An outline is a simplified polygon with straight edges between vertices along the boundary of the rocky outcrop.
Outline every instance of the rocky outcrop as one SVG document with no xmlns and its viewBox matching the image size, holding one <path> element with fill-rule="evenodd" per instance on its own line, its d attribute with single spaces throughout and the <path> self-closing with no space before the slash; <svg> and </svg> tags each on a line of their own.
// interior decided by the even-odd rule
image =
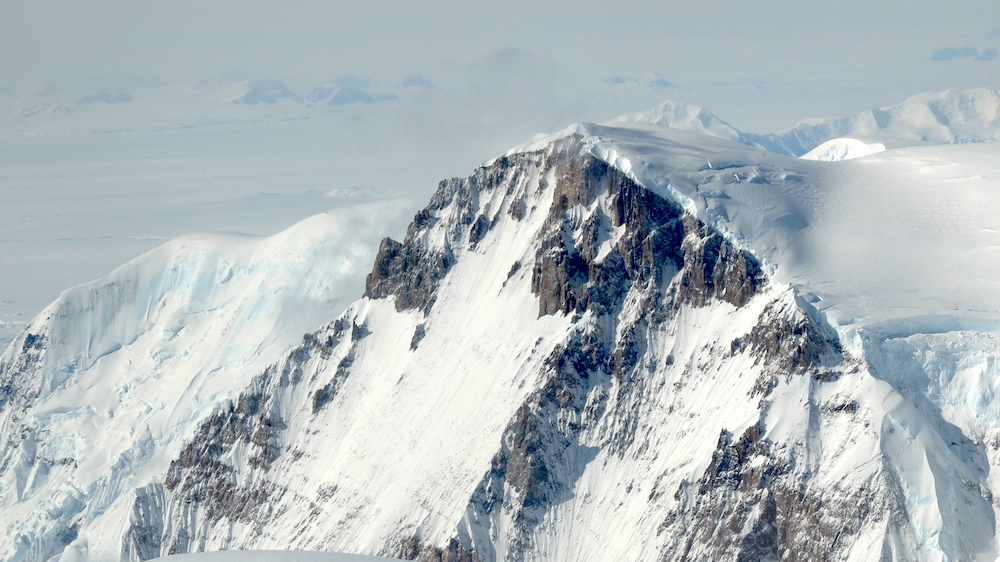
<svg viewBox="0 0 1000 562">
<path fill-rule="evenodd" d="M 767 283 L 756 258 L 745 251 L 737 249 L 720 234 L 673 203 L 639 185 L 618 169 L 585 153 L 568 155 L 553 162 L 557 179 L 552 204 L 535 258 L 531 289 L 539 297 L 539 315 L 592 311 L 596 314 L 607 314 L 633 286 L 646 287 L 656 292 L 679 271 L 683 273 L 673 288 L 676 302 L 705 306 L 714 298 L 741 307 Z M 580 209 L 588 215 L 580 220 Z"/>
<path fill-rule="evenodd" d="M 416 309 L 426 311 L 432 306 L 435 289 L 453 263 L 453 257 L 447 254 L 429 251 L 418 244 L 405 245 L 385 237 L 382 242 L 376 257 L 374 270 L 367 276 L 364 296 L 371 298 L 381 298 L 394 297 L 397 310 Z"/>
<path fill-rule="evenodd" d="M 476 552 L 470 552 L 460 544 L 459 540 L 454 538 L 448 541 L 446 545 L 440 547 L 423 543 L 418 536 L 408 536 L 394 540 L 386 553 L 387 557 L 403 560 L 412 560 L 420 562 L 482 562 Z"/>
<path fill-rule="evenodd" d="M 136 489 L 131 513 L 129 519 L 129 526 L 125 533 L 122 543 L 121 560 L 126 561 L 142 561 L 160 557 L 163 552 L 161 548 L 166 525 L 164 519 L 167 506 L 165 490 L 163 485 L 159 483 L 153 483 L 141 488 Z"/>
<path fill-rule="evenodd" d="M 46 350 L 46 336 L 42 334 L 35 334 L 27 332 L 20 335 L 15 341 L 12 347 L 16 345 L 17 353 L 7 353 L 6 361 L 0 361 L 0 412 L 6 409 L 23 411 L 34 399 L 38 393 L 37 386 L 40 382 L 37 370 L 41 363 Z"/>
<path fill-rule="evenodd" d="M 546 382 L 519 407 L 503 435 L 500 451 L 493 457 L 490 468 L 472 496 L 462 527 L 481 527 L 475 532 L 462 534 L 467 537 L 497 536 L 499 527 L 510 529 L 500 544 L 471 542 L 464 547 L 483 560 L 524 560 L 533 543 L 533 534 L 549 508 L 571 496 L 575 483 L 588 463 L 596 456 L 597 449 L 581 442 L 581 430 L 597 422 L 604 413 L 610 356 L 607 352 L 607 335 L 592 326 L 578 326 L 564 345 L 557 346 L 545 361 Z"/>
<path fill-rule="evenodd" d="M 817 319 L 811 310 L 800 307 L 792 307 L 786 302 L 782 303 L 776 302 L 770 304 L 762 313 L 757 324 L 747 335 L 732 341 L 731 348 L 733 352 L 747 349 L 761 361 L 768 362 L 779 372 L 803 374 L 810 369 L 822 366 L 835 366 L 845 359 L 838 337 L 833 330 Z"/>
<path fill-rule="evenodd" d="M 122 540 L 122 560 L 134 562 L 171 554 L 202 551 L 215 528 L 236 523 L 259 527 L 275 517 L 281 498 L 290 492 L 287 487 L 259 477 L 254 473 L 267 474 L 280 456 L 289 452 L 281 445 L 280 434 L 287 429 L 287 421 L 278 407 L 278 396 L 287 389 L 303 382 L 303 367 L 312 359 L 330 359 L 332 350 L 347 333 L 360 334 L 363 329 L 338 320 L 317 333 L 306 334 L 301 345 L 290 351 L 281 362 L 267 369 L 238 397 L 202 423 L 197 434 L 170 464 L 164 480 L 136 490 L 130 524 Z M 313 397 L 314 408 L 332 400 L 336 390 L 328 384 Z M 250 472 L 241 469 L 244 464 Z"/>
<path fill-rule="evenodd" d="M 683 273 L 678 290 L 683 300 L 698 306 L 704 306 L 713 298 L 725 301 L 737 307 L 745 305 L 766 282 L 758 261 L 750 253 L 736 248 L 719 233 L 691 216 L 684 216 Z"/>
<path fill-rule="evenodd" d="M 885 489 L 885 482 L 874 481 L 861 488 L 842 490 L 813 490 L 808 485 L 809 475 L 796 465 L 796 458 L 785 458 L 774 452 L 774 444 L 763 436 L 764 428 L 759 424 L 750 427 L 737 438 L 727 432 L 722 433 L 711 462 L 699 481 L 682 484 L 677 491 L 678 508 L 670 511 L 660 526 L 661 534 L 673 529 L 677 538 L 666 546 L 661 559 L 665 561 L 702 560 L 707 546 L 711 546 L 721 560 L 746 561 L 769 561 L 790 560 L 801 562 L 836 560 L 848 549 L 867 521 L 894 519 L 897 526 L 905 519 L 905 510 Z"/>
</svg>

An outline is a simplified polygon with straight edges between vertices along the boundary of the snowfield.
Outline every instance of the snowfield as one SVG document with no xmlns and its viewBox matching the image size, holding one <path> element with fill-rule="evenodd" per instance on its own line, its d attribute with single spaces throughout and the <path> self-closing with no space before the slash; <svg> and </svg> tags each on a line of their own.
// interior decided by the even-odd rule
<svg viewBox="0 0 1000 562">
<path fill-rule="evenodd" d="M 461 178 L 445 180 L 399 241 L 376 243 L 385 215 L 407 214 L 405 203 L 374 202 L 313 216 L 274 236 L 195 235 L 176 238 L 101 278 L 66 290 L 17 336 L 0 359 L 0 557 L 11 562 L 145 560 L 173 552 L 237 549 L 324 550 L 411 559 L 554 561 L 829 558 L 848 560 L 995 560 L 999 553 L 996 499 L 1000 490 L 1000 143 L 928 145 L 874 139 L 873 131 L 828 124 L 809 131 L 838 132 L 807 159 L 769 151 L 700 108 L 667 105 L 603 125 L 581 123 L 515 148 Z M 880 130 L 930 131 L 926 115 L 946 114 L 968 140 L 996 125 L 992 89 L 910 98 Z M 231 552 L 193 555 L 196 560 L 268 560 L 281 554 Z M 355 560 L 354 555 L 296 553 L 304 560 Z"/>
</svg>

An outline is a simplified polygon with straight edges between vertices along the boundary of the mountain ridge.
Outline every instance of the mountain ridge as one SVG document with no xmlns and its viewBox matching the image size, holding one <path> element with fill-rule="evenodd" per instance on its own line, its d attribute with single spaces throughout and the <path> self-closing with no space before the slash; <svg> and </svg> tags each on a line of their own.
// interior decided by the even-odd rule
<svg viewBox="0 0 1000 562">
<path fill-rule="evenodd" d="M 994 142 L 1000 140 L 1000 93 L 991 88 L 974 88 L 922 93 L 911 97 L 898 104 L 861 112 L 855 115 L 836 119 L 804 120 L 792 127 L 774 133 L 760 134 L 742 132 L 703 108 L 672 101 L 668 101 L 648 111 L 626 115 L 611 120 L 607 124 L 647 123 L 693 131 L 753 146 L 781 154 L 800 157 L 828 141 L 841 138 L 851 138 L 865 141 L 892 140 L 899 146 L 901 141 L 923 142 L 939 144 Z"/>
<path fill-rule="evenodd" d="M 86 474 L 85 453 L 51 459 L 68 412 L 31 411 L 33 398 L 2 411 L 7 460 L 0 475 L 12 561 L 46 560 L 84 537 L 94 558 L 144 559 L 173 552 L 228 548 L 314 548 L 427 560 L 782 559 L 870 558 L 939 560 L 995 551 L 994 485 L 984 468 L 996 464 L 996 426 L 961 398 L 969 381 L 996 376 L 997 341 L 989 334 L 877 334 L 829 323 L 833 309 L 811 298 L 786 268 L 793 255 L 768 250 L 822 222 L 812 194 L 834 164 L 802 161 L 687 132 L 640 125 L 620 128 L 581 124 L 493 159 L 468 177 L 443 181 L 428 206 L 416 215 L 402 242 L 384 241 L 366 282 L 366 297 L 269 363 L 245 369 L 229 394 L 200 402 L 200 416 L 168 442 L 169 455 L 150 455 L 143 442 L 111 464 L 111 476 Z M 49 344 L 38 322 L 4 356 L 5 381 L 65 376 L 44 363 Z M 144 369 L 128 367 L 157 348 L 124 340 L 87 369 L 97 379 L 109 365 L 141 378 Z M 96 425 L 115 419 L 98 410 L 90 415 Z M 71 399 L 76 389 L 58 384 L 49 387 Z"/>
</svg>

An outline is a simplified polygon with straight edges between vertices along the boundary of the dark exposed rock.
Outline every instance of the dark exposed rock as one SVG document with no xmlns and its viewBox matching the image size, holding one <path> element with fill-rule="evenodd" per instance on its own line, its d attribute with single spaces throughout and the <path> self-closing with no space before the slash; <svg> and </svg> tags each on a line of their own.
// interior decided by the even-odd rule
<svg viewBox="0 0 1000 562">
<path fill-rule="evenodd" d="M 485 216 L 479 215 L 475 222 L 471 225 L 469 235 L 469 241 L 470 247 L 475 247 L 481 239 L 482 240 L 489 228 L 491 223 Z"/>
<path fill-rule="evenodd" d="M 164 524 L 165 498 L 162 484 L 155 483 L 135 490 L 135 497 L 129 520 L 129 527 L 123 537 L 122 543 L 121 560 L 148 560 L 159 557 L 163 554 L 161 547 L 164 530 Z"/>
<path fill-rule="evenodd" d="M 411 350 L 416 350 L 420 342 L 424 337 L 426 335 L 425 326 L 424 324 L 419 324 L 415 327 L 413 337 L 411 338 L 410 347 Z"/>
<path fill-rule="evenodd" d="M 513 263 L 504 285 L 524 267 L 531 270 L 531 289 L 539 301 L 539 316 L 564 313 L 575 323 L 569 336 L 546 357 L 541 375 L 544 382 L 518 407 L 504 430 L 499 449 L 472 495 L 456 536 L 445 544 L 429 544 L 416 528 L 402 529 L 381 553 L 410 561 L 497 561 L 496 544 L 477 544 L 472 537 L 495 537 L 502 518 L 507 561 L 523 560 L 533 547 L 533 534 L 550 508 L 569 499 L 582 472 L 599 451 L 581 438 L 583 430 L 605 423 L 599 446 L 614 455 L 633 450 L 642 416 L 638 396 L 658 391 L 647 382 L 654 367 L 674 364 L 674 355 L 654 357 L 649 345 L 669 314 L 684 306 L 705 306 L 720 300 L 741 308 L 763 289 L 767 281 L 756 259 L 670 201 L 642 187 L 615 168 L 580 150 L 572 137 L 548 151 L 507 156 L 465 178 L 443 181 L 429 206 L 414 217 L 403 243 L 384 238 L 364 292 L 371 299 L 394 297 L 396 310 L 431 311 L 438 288 L 463 250 L 479 247 L 503 215 L 502 208 L 479 207 L 479 196 L 491 190 L 506 190 L 509 217 L 518 221 L 536 212 L 514 188 L 529 169 L 543 177 L 551 171 L 555 193 L 534 253 Z M 674 495 L 676 507 L 663 522 L 664 533 L 683 537 L 664 559 L 693 558 L 696 545 L 714 545 L 734 560 L 807 559 L 835 543 L 836 516 L 824 521 L 819 540 L 806 541 L 807 532 L 793 529 L 796 519 L 844 515 L 796 487 L 794 464 L 777 456 L 762 435 L 763 427 L 753 426 L 737 439 L 724 432 L 711 464 L 700 480 Z M 196 512 L 213 524 L 225 521 L 260 522 L 284 490 L 237 474 L 228 463 L 233 450 L 242 447 L 257 473 L 266 473 L 282 451 L 275 444 L 283 425 L 270 408 L 271 385 L 261 383 L 207 422 L 170 468 L 164 486 L 192 522 Z M 773 370 L 793 373 L 816 368 L 840 349 L 813 317 L 775 308 L 761 315 L 760 325 L 735 341 L 718 343 L 719 355 L 753 353 Z M 350 330 L 350 348 L 337 364 L 333 376 L 309 397 L 314 415 L 334 402 L 353 365 L 358 342 L 368 334 L 366 326 L 340 320 L 324 336 L 308 334 L 283 364 L 264 373 L 294 385 L 302 379 L 302 365 L 313 356 L 330 361 L 335 347 Z M 183 552 L 195 546 L 199 528 L 192 523 L 163 538 L 163 551 Z M 777 379 L 763 376 L 754 392 L 767 397 Z M 426 334 L 425 324 L 416 325 L 409 349 L 417 349 Z M 669 501 L 672 491 L 653 492 L 649 501 Z M 136 525 L 136 535 L 156 526 Z M 801 547 L 804 554 L 790 558 L 791 549 Z M 476 525 L 485 533 L 465 532 Z"/>
<path fill-rule="evenodd" d="M 474 550 L 470 550 L 456 538 L 451 538 L 443 548 L 423 543 L 418 536 L 414 535 L 395 539 L 383 555 L 402 560 L 411 560 L 421 562 L 480 562 L 479 554 Z"/>
<path fill-rule="evenodd" d="M 129 551 L 131 559 L 145 560 L 147 551 L 159 555 L 189 552 L 199 548 L 210 528 L 225 521 L 259 525 L 273 517 L 279 499 L 289 491 L 264 479 L 238 472 L 230 463 L 232 456 L 238 453 L 252 470 L 267 473 L 282 452 L 279 443 L 279 433 L 288 428 L 275 409 L 275 395 L 286 387 L 303 381 L 302 366 L 317 354 L 321 357 L 345 334 L 346 324 L 340 321 L 314 334 L 306 334 L 301 345 L 291 350 L 282 362 L 265 369 L 238 398 L 202 423 L 196 435 L 170 464 L 158 497 L 155 483 L 137 492 L 130 529 L 123 538 L 123 552 Z M 158 543 L 152 539 L 159 519 L 169 512 L 181 523 L 164 527 Z"/>
<path fill-rule="evenodd" d="M 40 381 L 37 371 L 45 354 L 47 338 L 42 334 L 25 333 L 20 346 L 20 352 L 15 355 L 10 363 L 0 363 L 0 410 L 10 407 L 23 411 L 38 395 L 38 385 Z"/>
<path fill-rule="evenodd" d="M 536 255 L 531 289 L 539 297 L 539 315 L 592 311 L 604 315 L 633 286 L 658 287 L 678 270 L 683 271 L 677 288 L 677 301 L 704 307 L 713 297 L 741 307 L 767 282 L 757 260 L 747 252 L 736 248 L 713 229 L 683 211 L 679 206 L 646 189 L 615 168 L 589 155 L 567 152 L 549 163 L 557 169 L 554 197 Z M 606 195 L 610 204 L 608 215 L 599 206 L 578 226 L 567 211 L 579 205 L 589 209 L 600 195 Z M 621 226 L 625 228 L 611 252 L 598 261 L 599 244 Z"/>
<path fill-rule="evenodd" d="M 329 382 L 319 389 L 313 394 L 312 407 L 312 413 L 317 413 L 327 404 L 334 400 L 341 386 L 349 374 L 349 370 L 355 359 L 355 348 L 353 345 L 348 352 L 338 363 L 334 375 Z"/>
<path fill-rule="evenodd" d="M 727 559 L 736 561 L 787 560 L 805 562 L 841 559 L 837 546 L 848 546 L 872 513 L 901 513 L 901 507 L 878 493 L 879 484 L 856 490 L 810 490 L 801 472 L 797 472 L 793 463 L 774 456 L 770 442 L 762 436 L 763 427 L 757 425 L 749 427 L 737 440 L 723 430 L 711 462 L 698 483 L 683 483 L 676 496 L 681 504 L 679 510 L 670 512 L 660 528 L 660 533 L 681 528 L 683 532 L 674 534 L 680 542 L 668 544 L 660 560 L 698 560 L 697 545 L 710 545 Z"/>
<path fill-rule="evenodd" d="M 404 244 L 385 238 L 382 242 L 376 258 L 373 271 L 367 276 L 364 296 L 375 299 L 394 296 L 396 309 L 400 311 L 409 309 L 428 310 L 433 303 L 434 291 L 441 280 L 453 264 L 453 258 L 449 254 L 430 252 L 419 245 L 411 244 Z"/>
<path fill-rule="evenodd" d="M 683 218 L 685 233 L 683 248 L 684 261 L 679 291 L 685 301 L 701 307 L 706 304 L 714 297 L 739 307 L 744 305 L 767 282 L 758 261 L 750 254 L 735 247 L 709 226 L 688 215 Z"/>
<path fill-rule="evenodd" d="M 683 214 L 680 208 L 636 184 L 617 169 L 589 155 L 569 152 L 551 163 L 557 168 L 554 199 L 536 255 L 532 280 L 532 290 L 539 298 L 539 316 L 593 310 L 600 315 L 608 313 L 633 284 L 643 285 L 661 280 L 666 267 L 678 265 L 679 257 L 671 255 L 671 249 L 678 249 L 682 234 L 677 218 Z M 612 203 L 609 217 L 599 207 L 580 225 L 578 239 L 574 241 L 575 226 L 566 212 L 579 204 L 589 208 L 600 195 L 606 195 Z M 627 229 L 611 253 L 598 262 L 598 245 L 602 239 L 609 239 L 611 230 L 624 225 Z"/>
<path fill-rule="evenodd" d="M 387 238 L 382 241 L 372 272 L 367 276 L 364 296 L 375 299 L 395 297 L 395 306 L 398 311 L 415 309 L 427 312 L 433 304 L 436 288 L 455 262 L 455 252 L 465 246 L 475 247 L 496 224 L 498 217 L 491 219 L 484 214 L 478 214 L 478 202 L 480 194 L 497 190 L 511 194 L 522 178 L 526 166 L 538 167 L 544 158 L 538 152 L 501 157 L 488 166 L 479 167 L 469 178 L 455 178 L 441 182 L 427 207 L 419 212 L 409 226 L 404 241 L 400 243 Z M 443 247 L 429 247 L 425 239 L 428 232 L 436 228 L 443 229 Z M 522 200 L 520 207 L 514 204 L 509 212 L 523 218 L 524 206 Z M 440 218 L 445 212 L 449 216 L 446 222 Z"/>
<path fill-rule="evenodd" d="M 826 364 L 836 364 L 843 360 L 843 352 L 836 334 L 824 324 L 812 317 L 809 311 L 799 308 L 792 310 L 782 307 L 777 303 L 771 303 L 762 313 L 758 322 L 750 332 L 733 343 L 734 348 L 747 349 L 758 357 L 758 362 L 765 362 L 783 373 L 803 373 L 810 369 L 820 367 Z"/>
<path fill-rule="evenodd" d="M 364 324 L 357 324 L 356 321 L 352 321 L 351 338 L 351 342 L 356 342 L 365 337 L 371 333 L 367 326 Z"/>
<path fill-rule="evenodd" d="M 520 271 L 522 265 L 519 259 L 512 264 L 512 265 L 502 286 L 506 286 L 506 285 L 514 275 Z"/>
<path fill-rule="evenodd" d="M 564 346 L 557 346 L 544 361 L 547 375 L 546 383 L 529 397 L 514 414 L 503 435 L 501 449 L 494 457 L 489 470 L 474 493 L 468 509 L 480 523 L 497 520 L 501 513 L 512 517 L 514 526 L 507 548 L 507 560 L 521 560 L 531 547 L 532 532 L 541 521 L 546 509 L 570 493 L 583 469 L 597 453 L 597 449 L 580 444 L 579 435 L 583 424 L 596 422 L 603 410 L 604 397 L 587 410 L 587 396 L 596 387 L 608 384 L 606 370 L 609 360 L 605 335 L 598 330 L 578 328 Z M 492 545 L 473 545 L 485 560 L 497 560 Z M 559 423 L 568 419 L 580 422 Z"/>
</svg>

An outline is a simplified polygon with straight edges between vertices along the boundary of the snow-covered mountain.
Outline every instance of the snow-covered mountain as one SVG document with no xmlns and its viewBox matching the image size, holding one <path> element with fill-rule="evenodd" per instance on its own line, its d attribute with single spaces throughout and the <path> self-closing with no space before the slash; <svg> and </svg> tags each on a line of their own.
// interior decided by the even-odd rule
<svg viewBox="0 0 1000 562">
<path fill-rule="evenodd" d="M 746 144 L 781 154 L 801 156 L 832 140 L 843 139 L 833 153 L 844 151 L 843 145 L 851 140 L 861 144 L 875 144 L 879 140 L 893 148 L 922 143 L 937 144 L 991 142 L 1000 141 L 1000 93 L 990 88 L 975 88 L 918 94 L 897 105 L 864 111 L 856 115 L 837 119 L 815 119 L 805 120 L 791 128 L 774 133 L 760 134 L 742 132 L 702 108 L 669 101 L 649 111 L 627 115 L 613 120 L 608 124 L 633 123 L 649 123 L 697 132 Z"/>
<path fill-rule="evenodd" d="M 728 123 L 722 120 L 706 109 L 669 100 L 647 111 L 622 116 L 608 122 L 609 125 L 618 125 L 634 123 L 646 123 L 690 131 L 738 142 L 742 140 L 743 134 Z"/>
<path fill-rule="evenodd" d="M 241 261 L 174 242 L 96 283 L 69 290 L 19 336 L 0 360 L 0 385 L 4 390 L 0 444 L 0 558 L 17 562 L 42 561 L 65 552 L 95 560 L 144 560 L 165 554 L 237 548 L 325 550 L 425 560 L 993 560 L 998 556 L 996 509 L 1000 406 L 995 391 L 1000 375 L 1000 235 L 998 145 L 912 147 L 839 163 L 795 159 L 711 136 L 654 125 L 622 122 L 617 126 L 579 125 L 512 150 L 464 177 L 444 181 L 400 241 L 383 239 L 361 299 L 317 329 L 339 257 L 323 253 L 323 231 L 305 224 L 254 246 Z"/>
<path fill-rule="evenodd" d="M 831 139 L 840 137 L 865 138 L 888 138 L 935 143 L 960 143 L 993 142 L 1000 140 L 1000 93 L 990 88 L 954 89 L 938 93 L 932 92 L 916 95 L 896 105 L 865 111 L 854 116 L 817 122 L 803 122 L 790 129 L 771 134 L 758 141 L 765 148 L 800 155 Z"/>
</svg>

